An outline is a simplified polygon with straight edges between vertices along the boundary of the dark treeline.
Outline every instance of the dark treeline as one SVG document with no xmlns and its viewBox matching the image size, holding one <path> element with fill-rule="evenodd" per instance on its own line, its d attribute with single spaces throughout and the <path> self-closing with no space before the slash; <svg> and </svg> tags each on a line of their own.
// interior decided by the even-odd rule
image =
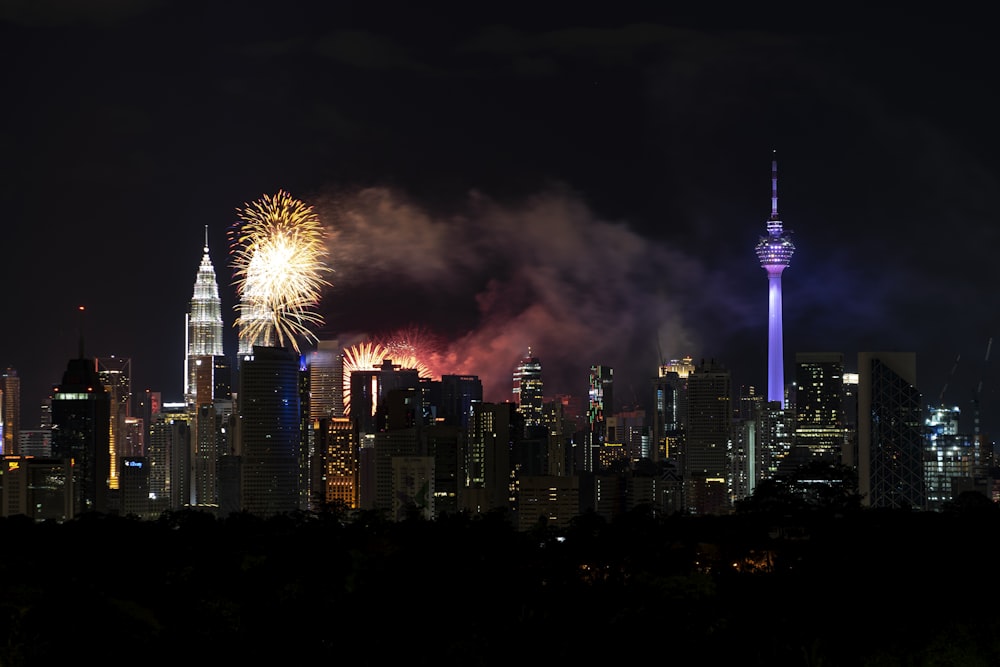
<svg viewBox="0 0 1000 667">
<path fill-rule="evenodd" d="M 1000 611 L 991 586 L 1000 511 L 986 499 L 965 498 L 939 513 L 858 509 L 831 511 L 745 508 L 730 517 L 656 516 L 643 507 L 610 521 L 589 513 L 576 518 L 568 529 L 517 532 L 502 513 L 387 522 L 374 513 L 301 515 L 263 519 L 237 514 L 221 520 L 196 510 L 170 513 L 153 522 L 112 516 L 85 516 L 62 524 L 36 523 L 17 517 L 0 520 L 0 666 L 49 665 L 95 660 L 103 664 L 332 664 L 349 659 L 354 664 L 456 665 L 592 664 L 650 659 L 665 665 L 1000 665 Z"/>
</svg>

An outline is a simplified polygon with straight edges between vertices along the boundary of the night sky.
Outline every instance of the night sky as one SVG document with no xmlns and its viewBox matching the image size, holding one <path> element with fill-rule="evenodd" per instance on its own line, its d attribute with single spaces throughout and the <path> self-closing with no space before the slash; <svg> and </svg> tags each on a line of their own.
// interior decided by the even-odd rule
<svg viewBox="0 0 1000 667">
<path fill-rule="evenodd" d="M 434 346 L 438 372 L 478 374 L 489 400 L 509 399 L 511 371 L 529 346 L 542 363 L 547 393 L 584 393 L 590 364 L 613 366 L 619 402 L 643 396 L 661 358 L 713 359 L 732 369 L 734 383 L 766 387 L 767 279 L 753 252 L 771 210 L 771 157 L 778 159 L 779 215 L 798 249 L 783 277 L 786 371 L 799 351 L 841 351 L 853 372 L 858 351 L 913 350 L 925 403 L 946 402 L 970 411 L 978 393 L 985 427 L 1000 426 L 1000 380 L 988 352 L 998 328 L 997 225 L 1000 215 L 995 50 L 988 17 L 950 12 L 923 17 L 849 7 L 786 9 L 651 10 L 648 3 L 607 2 L 592 11 L 570 3 L 155 2 L 1 2 L 0 210 L 2 226 L 0 362 L 22 377 L 22 426 L 34 426 L 39 405 L 78 351 L 81 329 L 86 356 L 130 357 L 135 391 L 160 390 L 165 400 L 181 400 L 184 325 L 207 227 L 223 303 L 228 353 L 235 356 L 234 299 L 225 234 L 242 205 L 283 189 L 315 207 L 329 231 L 331 275 L 320 309 L 327 323 L 318 334 L 348 344 L 406 328 Z"/>
</svg>

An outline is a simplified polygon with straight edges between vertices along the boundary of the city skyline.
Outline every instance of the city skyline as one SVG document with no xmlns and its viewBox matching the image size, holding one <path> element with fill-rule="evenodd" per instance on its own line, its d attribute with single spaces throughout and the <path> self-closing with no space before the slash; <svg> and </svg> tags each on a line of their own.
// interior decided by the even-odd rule
<svg viewBox="0 0 1000 667">
<path fill-rule="evenodd" d="M 3 267 L 9 314 L 0 338 L 0 363 L 19 372 L 23 429 L 34 425 L 38 403 L 60 379 L 82 333 L 86 356 L 131 358 L 136 390 L 161 391 L 165 399 L 183 399 L 184 321 L 206 229 L 219 284 L 227 356 L 236 350 L 235 295 L 225 237 L 240 204 L 282 188 L 314 206 L 330 232 L 330 283 L 320 300 L 326 327 L 317 335 L 349 343 L 417 326 L 443 338 L 447 372 L 480 374 L 487 387 L 502 387 L 529 346 L 544 365 L 546 391 L 585 393 L 590 365 L 614 367 L 619 397 L 647 387 L 659 361 L 690 355 L 729 366 L 735 383 L 766 386 L 767 292 L 750 252 L 768 213 L 768 166 L 775 149 L 782 168 L 782 215 L 796 245 L 795 262 L 783 273 L 784 380 L 797 352 L 842 352 L 851 371 L 860 351 L 913 351 L 924 402 L 960 405 L 981 397 L 986 431 L 996 426 L 998 384 L 988 359 L 996 318 L 991 261 L 998 219 L 990 92 L 974 83 L 988 44 L 970 18 L 927 19 L 868 13 L 863 25 L 845 10 L 819 26 L 796 15 L 708 18 L 624 6 L 610 12 L 483 18 L 459 12 L 433 25 L 405 6 L 385 17 L 357 7 L 336 17 L 316 3 L 294 2 L 277 14 L 252 1 L 238 15 L 208 3 L 196 27 L 170 7 L 38 7 L 0 10 L 11 97 L 0 119 L 16 132 L 4 143 L 2 201 L 9 236 Z"/>
</svg>

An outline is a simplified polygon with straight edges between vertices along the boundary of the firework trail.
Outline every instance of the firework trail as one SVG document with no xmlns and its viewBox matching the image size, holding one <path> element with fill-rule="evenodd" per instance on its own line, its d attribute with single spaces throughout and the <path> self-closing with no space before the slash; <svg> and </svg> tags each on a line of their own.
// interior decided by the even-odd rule
<svg viewBox="0 0 1000 667">
<path fill-rule="evenodd" d="M 323 325 L 323 318 L 316 311 L 322 287 L 331 285 L 322 276 L 330 270 L 323 261 L 327 253 L 323 226 L 311 207 L 280 190 L 274 196 L 267 195 L 239 210 L 240 220 L 230 231 L 230 247 L 234 281 L 240 301 L 235 325 L 239 330 L 241 352 L 250 350 L 254 344 L 283 346 L 288 343 L 299 353 L 298 339 L 317 340 L 311 329 Z"/>
</svg>

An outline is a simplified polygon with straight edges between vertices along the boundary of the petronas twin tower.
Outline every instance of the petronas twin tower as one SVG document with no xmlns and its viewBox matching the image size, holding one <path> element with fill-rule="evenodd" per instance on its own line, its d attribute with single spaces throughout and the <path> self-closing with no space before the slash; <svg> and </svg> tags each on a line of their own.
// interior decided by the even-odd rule
<svg viewBox="0 0 1000 667">
<path fill-rule="evenodd" d="M 199 358 L 224 356 L 222 308 L 215 270 L 209 254 L 208 237 L 208 229 L 206 225 L 203 255 L 197 275 L 190 307 L 190 311 L 186 317 L 186 350 L 184 379 L 185 399 L 190 405 L 194 400 L 196 389 L 197 367 Z"/>
</svg>

